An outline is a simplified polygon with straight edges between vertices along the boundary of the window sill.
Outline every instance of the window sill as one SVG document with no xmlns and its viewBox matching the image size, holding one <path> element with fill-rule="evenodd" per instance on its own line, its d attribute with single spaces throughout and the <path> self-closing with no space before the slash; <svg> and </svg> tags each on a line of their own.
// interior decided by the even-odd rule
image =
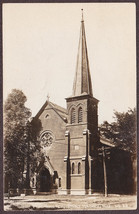
<svg viewBox="0 0 139 214">
<path fill-rule="evenodd" d="M 65 126 L 73 126 L 86 125 L 88 123 L 86 122 L 81 122 L 79 123 L 73 123 L 71 124 L 69 123 Z"/>
<path fill-rule="evenodd" d="M 70 174 L 71 177 L 81 177 L 83 175 L 81 174 Z"/>
</svg>

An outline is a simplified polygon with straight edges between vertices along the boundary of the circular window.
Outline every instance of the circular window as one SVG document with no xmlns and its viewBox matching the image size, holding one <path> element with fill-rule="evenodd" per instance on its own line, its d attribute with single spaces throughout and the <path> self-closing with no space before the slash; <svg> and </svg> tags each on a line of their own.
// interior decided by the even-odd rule
<svg viewBox="0 0 139 214">
<path fill-rule="evenodd" d="M 47 131 L 41 135 L 41 142 L 44 147 L 48 147 L 52 145 L 51 144 L 54 142 L 54 138 L 52 134 L 50 133 L 52 132 Z"/>
</svg>

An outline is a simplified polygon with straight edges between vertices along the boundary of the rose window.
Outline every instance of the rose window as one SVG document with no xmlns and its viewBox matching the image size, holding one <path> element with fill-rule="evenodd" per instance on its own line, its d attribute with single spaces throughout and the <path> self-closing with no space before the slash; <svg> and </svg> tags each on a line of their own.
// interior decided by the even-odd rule
<svg viewBox="0 0 139 214">
<path fill-rule="evenodd" d="M 47 147 L 51 146 L 52 142 L 53 144 L 54 138 L 50 132 L 44 132 L 46 133 L 42 134 L 41 139 L 41 141 L 44 147 Z"/>
</svg>

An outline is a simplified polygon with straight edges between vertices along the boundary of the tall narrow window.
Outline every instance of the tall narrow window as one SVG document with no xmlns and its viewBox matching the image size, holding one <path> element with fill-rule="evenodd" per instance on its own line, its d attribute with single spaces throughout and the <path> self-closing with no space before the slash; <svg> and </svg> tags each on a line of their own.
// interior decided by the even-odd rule
<svg viewBox="0 0 139 214">
<path fill-rule="evenodd" d="M 61 187 L 61 178 L 59 178 L 59 187 Z"/>
<path fill-rule="evenodd" d="M 72 124 L 75 123 L 76 115 L 74 107 L 71 111 L 71 122 Z"/>
<path fill-rule="evenodd" d="M 78 123 L 82 122 L 83 120 L 83 114 L 82 107 L 80 107 L 78 111 Z"/>
<path fill-rule="evenodd" d="M 32 180 L 32 187 L 34 187 L 34 177 Z"/>
<path fill-rule="evenodd" d="M 79 161 L 78 166 L 78 174 L 81 174 L 81 163 Z"/>
<path fill-rule="evenodd" d="M 73 162 L 72 164 L 72 174 L 76 173 L 75 172 L 75 166 Z"/>
</svg>

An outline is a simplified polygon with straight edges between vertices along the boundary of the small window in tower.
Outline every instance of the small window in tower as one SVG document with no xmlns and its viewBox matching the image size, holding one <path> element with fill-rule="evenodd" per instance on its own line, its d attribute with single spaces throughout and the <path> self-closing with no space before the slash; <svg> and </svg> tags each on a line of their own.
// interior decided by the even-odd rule
<svg viewBox="0 0 139 214">
<path fill-rule="evenodd" d="M 72 124 L 75 123 L 76 117 L 75 109 L 73 108 L 71 111 L 71 122 Z"/>
<path fill-rule="evenodd" d="M 32 187 L 34 187 L 34 177 L 32 180 Z"/>
<path fill-rule="evenodd" d="M 75 166 L 73 162 L 72 164 L 72 174 L 76 173 L 75 172 Z"/>
<path fill-rule="evenodd" d="M 78 174 L 81 174 L 81 163 L 79 161 L 78 166 Z"/>
<path fill-rule="evenodd" d="M 78 123 L 82 122 L 83 120 L 83 114 L 82 107 L 80 107 L 78 111 Z"/>
</svg>

